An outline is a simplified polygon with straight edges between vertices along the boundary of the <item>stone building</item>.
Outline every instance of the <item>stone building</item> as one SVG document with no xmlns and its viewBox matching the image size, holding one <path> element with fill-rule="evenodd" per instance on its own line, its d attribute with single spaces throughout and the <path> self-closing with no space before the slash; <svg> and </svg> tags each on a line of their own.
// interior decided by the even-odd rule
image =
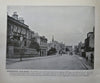
<svg viewBox="0 0 100 83">
<path fill-rule="evenodd" d="M 92 57 L 94 57 L 94 29 L 93 32 L 89 32 L 87 35 L 87 38 L 85 40 L 85 46 L 86 58 L 89 60 L 91 60 Z"/>
<path fill-rule="evenodd" d="M 44 37 L 46 36 L 39 36 L 38 33 L 37 34 L 36 32 L 34 37 L 36 42 L 39 44 L 40 48 L 40 56 L 47 56 L 47 38 Z"/>
<path fill-rule="evenodd" d="M 48 52 L 51 48 L 55 48 L 56 49 L 56 53 L 59 54 L 61 50 L 62 53 L 65 53 L 66 49 L 66 48 L 65 44 L 61 43 L 59 43 L 59 42 L 54 40 L 54 37 L 52 37 L 52 41 L 49 43 L 48 44 Z"/>
<path fill-rule="evenodd" d="M 46 36 L 40 36 L 40 56 L 47 56 L 47 38 L 44 37 Z"/>
<path fill-rule="evenodd" d="M 51 48 L 55 48 L 58 54 L 60 50 L 60 45 L 57 41 L 53 41 L 53 42 L 48 43 L 48 52 Z"/>
<path fill-rule="evenodd" d="M 71 53 L 73 52 L 73 47 L 71 46 L 66 46 L 66 52 L 70 54 Z"/>
<path fill-rule="evenodd" d="M 35 54 L 33 53 L 37 54 L 36 53 L 35 49 L 30 49 L 29 46 L 31 42 L 31 38 L 33 37 L 34 33 L 34 32 L 30 30 L 28 25 L 25 24 L 23 18 L 17 16 L 19 15 L 15 12 L 14 12 L 12 16 L 12 17 L 8 15 L 7 16 L 7 55 L 8 59 L 10 57 L 20 57 L 21 49 L 25 49 L 24 55 L 28 55 L 27 56 L 31 54 L 31 53 Z"/>
<path fill-rule="evenodd" d="M 74 53 L 77 55 L 79 55 L 78 45 L 75 45 L 74 48 Z"/>
</svg>

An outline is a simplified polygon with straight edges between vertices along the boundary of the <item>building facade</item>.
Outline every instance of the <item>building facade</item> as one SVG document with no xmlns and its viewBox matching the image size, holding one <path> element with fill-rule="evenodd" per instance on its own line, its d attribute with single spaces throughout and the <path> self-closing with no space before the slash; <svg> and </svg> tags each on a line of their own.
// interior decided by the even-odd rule
<svg viewBox="0 0 100 83">
<path fill-rule="evenodd" d="M 66 46 L 66 52 L 70 54 L 73 53 L 73 47 L 71 46 Z"/>
<path fill-rule="evenodd" d="M 86 58 L 92 62 L 94 62 L 94 30 L 93 28 L 93 32 L 91 32 L 87 33 L 87 38 L 85 40 L 85 46 Z"/>
<path fill-rule="evenodd" d="M 44 37 L 46 36 L 39 36 L 38 33 L 35 33 L 35 37 L 34 37 L 36 42 L 39 44 L 40 48 L 40 56 L 47 56 L 47 38 Z"/>
<path fill-rule="evenodd" d="M 25 24 L 23 18 L 17 16 L 19 15 L 15 12 L 14 12 L 12 16 L 7 15 L 7 58 L 13 58 L 20 57 L 23 48 L 24 52 L 23 53 L 24 56 L 22 57 L 34 56 L 38 54 L 39 53 L 35 50 L 37 49 L 30 48 L 30 45 L 32 41 L 32 37 L 33 39 L 35 34 L 34 31 L 30 30 L 28 25 Z"/>
<path fill-rule="evenodd" d="M 24 20 L 22 19 L 18 19 L 18 16 L 16 12 L 14 12 L 11 18 L 8 14 L 7 19 L 7 57 L 13 57 L 15 53 L 16 54 L 20 51 L 15 48 L 21 49 L 19 48 L 23 47 L 27 47 L 27 34 L 29 30 L 29 29 L 28 25 L 24 24 Z"/>
<path fill-rule="evenodd" d="M 94 29 L 93 27 L 93 32 L 89 32 L 88 31 L 87 36 L 83 44 L 81 41 L 78 45 L 78 48 L 76 48 L 76 54 L 80 54 L 79 55 L 86 58 L 86 60 L 91 61 L 93 64 L 94 62 L 94 37 L 95 39 L 94 34 Z"/>
<path fill-rule="evenodd" d="M 65 44 L 61 43 L 59 43 L 59 42 L 54 40 L 54 37 L 52 37 L 52 41 L 49 43 L 48 44 L 48 52 L 51 48 L 55 48 L 56 50 L 56 54 L 60 54 L 60 51 L 62 53 L 66 53 L 66 48 Z"/>
</svg>

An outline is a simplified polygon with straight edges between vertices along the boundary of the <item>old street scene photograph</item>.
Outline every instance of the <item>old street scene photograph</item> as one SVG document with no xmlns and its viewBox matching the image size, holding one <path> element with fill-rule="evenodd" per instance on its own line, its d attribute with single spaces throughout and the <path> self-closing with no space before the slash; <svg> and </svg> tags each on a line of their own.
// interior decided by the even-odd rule
<svg viewBox="0 0 100 83">
<path fill-rule="evenodd" d="M 6 50 L 6 69 L 23 69 L 42 70 L 90 70 L 94 69 L 94 57 L 95 57 L 94 53 L 95 43 L 94 45 L 95 37 L 95 8 L 91 6 L 8 6 L 7 9 L 7 31 Z"/>
</svg>

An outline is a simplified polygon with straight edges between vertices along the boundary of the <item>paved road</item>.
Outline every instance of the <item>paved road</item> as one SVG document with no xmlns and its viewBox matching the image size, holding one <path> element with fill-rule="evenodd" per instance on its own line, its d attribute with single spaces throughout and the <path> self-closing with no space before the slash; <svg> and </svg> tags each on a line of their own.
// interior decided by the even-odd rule
<svg viewBox="0 0 100 83">
<path fill-rule="evenodd" d="M 51 70 L 82 70 L 91 69 L 91 65 L 90 67 L 87 62 L 81 57 L 77 56 L 79 55 L 74 55 L 70 56 L 72 55 L 63 54 L 62 56 L 60 55 L 45 56 L 41 57 L 29 58 L 23 59 L 23 61 L 19 61 L 18 59 L 14 60 L 7 60 L 7 67 L 6 65 L 7 69 L 36 69 Z"/>
</svg>

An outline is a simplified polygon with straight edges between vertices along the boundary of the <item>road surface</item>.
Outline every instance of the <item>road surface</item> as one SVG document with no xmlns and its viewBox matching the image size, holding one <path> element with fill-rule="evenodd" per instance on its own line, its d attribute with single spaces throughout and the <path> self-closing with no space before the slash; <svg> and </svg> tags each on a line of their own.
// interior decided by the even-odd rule
<svg viewBox="0 0 100 83">
<path fill-rule="evenodd" d="M 72 55 L 64 54 L 62 55 L 63 56 L 59 55 L 46 56 L 40 57 L 28 58 L 24 58 L 23 61 L 19 61 L 19 59 L 11 59 L 7 60 L 7 63 L 6 68 L 9 69 L 33 69 L 38 70 L 36 69 L 41 70 L 83 70 L 92 69 L 90 65 L 86 62 L 87 61 L 83 59 L 85 58 L 80 57 L 77 55 Z"/>
</svg>

